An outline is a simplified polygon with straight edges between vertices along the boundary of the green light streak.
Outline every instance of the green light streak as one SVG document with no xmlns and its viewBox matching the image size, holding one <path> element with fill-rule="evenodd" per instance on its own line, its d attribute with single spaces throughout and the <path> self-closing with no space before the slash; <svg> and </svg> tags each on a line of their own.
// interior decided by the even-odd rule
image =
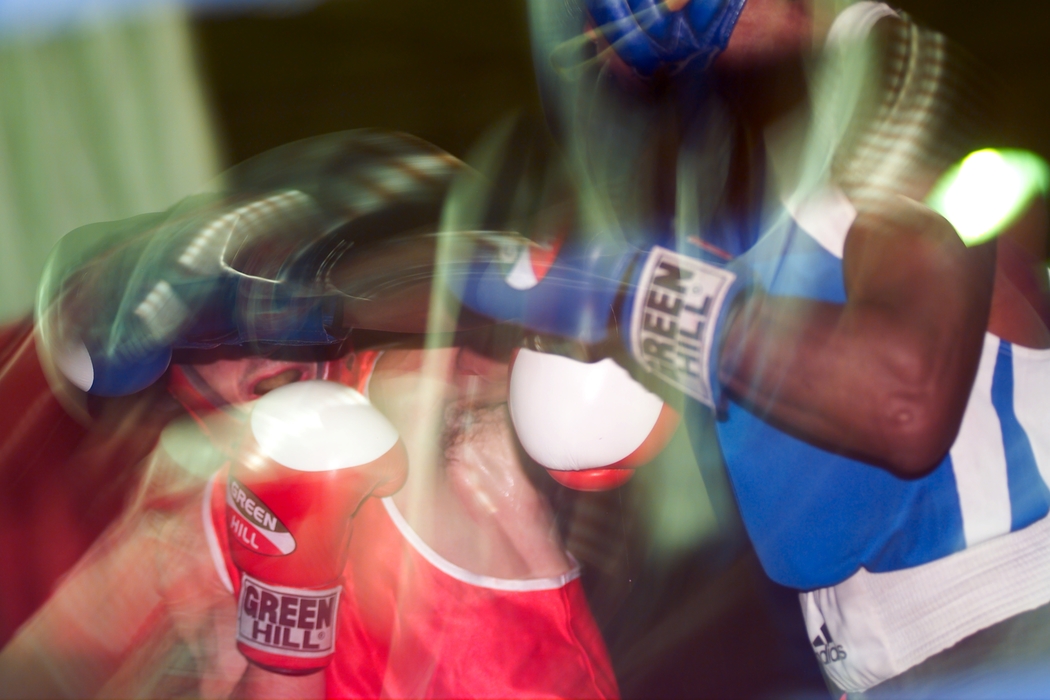
<svg viewBox="0 0 1050 700">
<path fill-rule="evenodd" d="M 972 246 L 991 239 L 1013 224 L 1036 195 L 1046 196 L 1050 187 L 1050 169 L 1040 157 L 1028 151 L 1014 150 L 983 149 L 970 154 L 944 174 L 934 187 L 927 199 L 927 204 L 947 219 L 955 228 L 966 245 Z"/>
</svg>

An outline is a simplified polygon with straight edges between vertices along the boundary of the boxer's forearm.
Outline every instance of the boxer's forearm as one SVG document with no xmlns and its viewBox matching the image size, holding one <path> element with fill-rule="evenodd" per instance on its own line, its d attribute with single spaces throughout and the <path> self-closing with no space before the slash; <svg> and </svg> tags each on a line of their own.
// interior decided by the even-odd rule
<svg viewBox="0 0 1050 700">
<path fill-rule="evenodd" d="M 933 355 L 903 348 L 887 314 L 854 312 L 840 306 L 797 299 L 764 298 L 750 306 L 747 326 L 739 342 L 747 349 L 739 355 L 731 373 L 721 378 L 728 390 L 760 417 L 813 444 L 906 474 L 933 465 L 949 446 L 958 421 L 937 413 L 951 408 L 939 400 L 953 383 L 968 387 L 977 364 L 971 351 L 969 376 L 952 377 Z M 964 395 L 957 404 L 965 406 Z"/>
<path fill-rule="evenodd" d="M 0 697 L 9 699 L 24 698 L 60 698 L 93 696 L 116 667 L 114 660 L 95 657 L 85 664 L 79 663 L 84 657 L 79 655 L 70 657 L 50 644 L 50 635 L 27 630 L 24 626 L 17 636 L 0 653 Z"/>
<path fill-rule="evenodd" d="M 231 697 L 236 699 L 253 700 L 275 699 L 304 700 L 325 698 L 324 672 L 319 672 L 301 676 L 284 675 L 266 670 L 250 663 Z"/>
<path fill-rule="evenodd" d="M 911 211 L 859 221 L 848 240 L 844 263 L 848 300 L 845 306 L 795 298 L 755 295 L 736 317 L 728 333 L 719 373 L 730 392 L 758 415 L 813 444 L 885 467 L 901 475 L 917 475 L 936 465 L 956 436 L 977 368 L 989 312 L 994 268 L 994 251 L 988 247 L 966 249 L 945 222 L 913 207 Z"/>
<path fill-rule="evenodd" d="M 110 681 L 133 652 L 145 641 L 163 638 L 168 626 L 164 603 L 158 589 L 154 563 L 155 541 L 139 521 L 115 525 L 99 540 L 63 581 L 45 605 L 23 626 L 0 654 L 0 697 L 83 697 L 95 695 Z"/>
</svg>

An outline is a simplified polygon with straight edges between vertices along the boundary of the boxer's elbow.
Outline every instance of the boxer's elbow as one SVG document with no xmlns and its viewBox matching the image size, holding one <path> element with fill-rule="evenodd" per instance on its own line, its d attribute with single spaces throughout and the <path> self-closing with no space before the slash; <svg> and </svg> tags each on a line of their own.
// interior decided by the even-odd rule
<svg viewBox="0 0 1050 700">
<path fill-rule="evenodd" d="M 878 423 L 880 427 L 878 438 L 884 446 L 884 466 L 895 475 L 905 478 L 916 478 L 929 473 L 943 460 L 957 436 L 966 402 L 957 400 L 958 392 L 954 390 L 935 358 L 912 356 L 907 362 L 898 363 L 894 377 L 886 383 L 888 389 L 880 402 Z"/>
<path fill-rule="evenodd" d="M 892 473 L 903 478 L 914 478 L 923 476 L 933 470 L 941 462 L 953 443 L 960 424 L 948 410 L 934 399 L 908 399 L 891 402 L 885 414 L 883 435 L 885 448 L 884 465 Z"/>
</svg>

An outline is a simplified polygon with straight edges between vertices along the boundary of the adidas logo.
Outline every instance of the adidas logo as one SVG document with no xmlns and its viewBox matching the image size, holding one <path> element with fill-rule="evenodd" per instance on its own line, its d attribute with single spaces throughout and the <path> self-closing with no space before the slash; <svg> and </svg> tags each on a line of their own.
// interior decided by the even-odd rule
<svg viewBox="0 0 1050 700">
<path fill-rule="evenodd" d="M 813 639 L 812 643 L 815 652 L 822 664 L 827 665 L 847 658 L 847 654 L 845 649 L 841 645 L 834 642 L 826 625 L 822 624 L 819 634 Z"/>
</svg>

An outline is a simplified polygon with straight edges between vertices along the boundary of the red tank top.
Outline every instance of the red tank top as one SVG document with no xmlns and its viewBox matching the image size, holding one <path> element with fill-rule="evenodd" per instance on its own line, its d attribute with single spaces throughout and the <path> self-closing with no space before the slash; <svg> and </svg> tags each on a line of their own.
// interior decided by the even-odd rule
<svg viewBox="0 0 1050 700">
<path fill-rule="evenodd" d="M 576 570 L 555 579 L 510 580 L 479 576 L 454 565 L 438 555 L 412 530 L 390 499 L 368 499 L 355 518 L 337 621 L 336 657 L 326 671 L 327 696 L 333 698 L 523 698 L 618 698 L 618 690 L 605 647 L 589 609 Z M 239 588 L 239 574 L 231 562 L 224 518 L 227 471 L 223 469 L 210 480 L 203 505 L 205 530 L 218 573 L 231 592 Z M 327 366 L 324 377 L 348 385 L 367 395 L 369 380 L 381 353 L 367 350 Z"/>
<path fill-rule="evenodd" d="M 407 524 L 390 499 L 368 499 L 356 516 L 338 615 L 336 657 L 326 671 L 327 696 L 334 698 L 525 698 L 617 698 L 618 690 L 604 644 L 589 610 L 576 570 L 556 579 L 510 580 L 478 576 L 455 566 L 432 551 Z M 239 576 L 229 556 L 225 516 L 226 469 L 213 476 L 205 493 L 204 525 L 219 574 L 230 589 L 239 588 Z"/>
</svg>

